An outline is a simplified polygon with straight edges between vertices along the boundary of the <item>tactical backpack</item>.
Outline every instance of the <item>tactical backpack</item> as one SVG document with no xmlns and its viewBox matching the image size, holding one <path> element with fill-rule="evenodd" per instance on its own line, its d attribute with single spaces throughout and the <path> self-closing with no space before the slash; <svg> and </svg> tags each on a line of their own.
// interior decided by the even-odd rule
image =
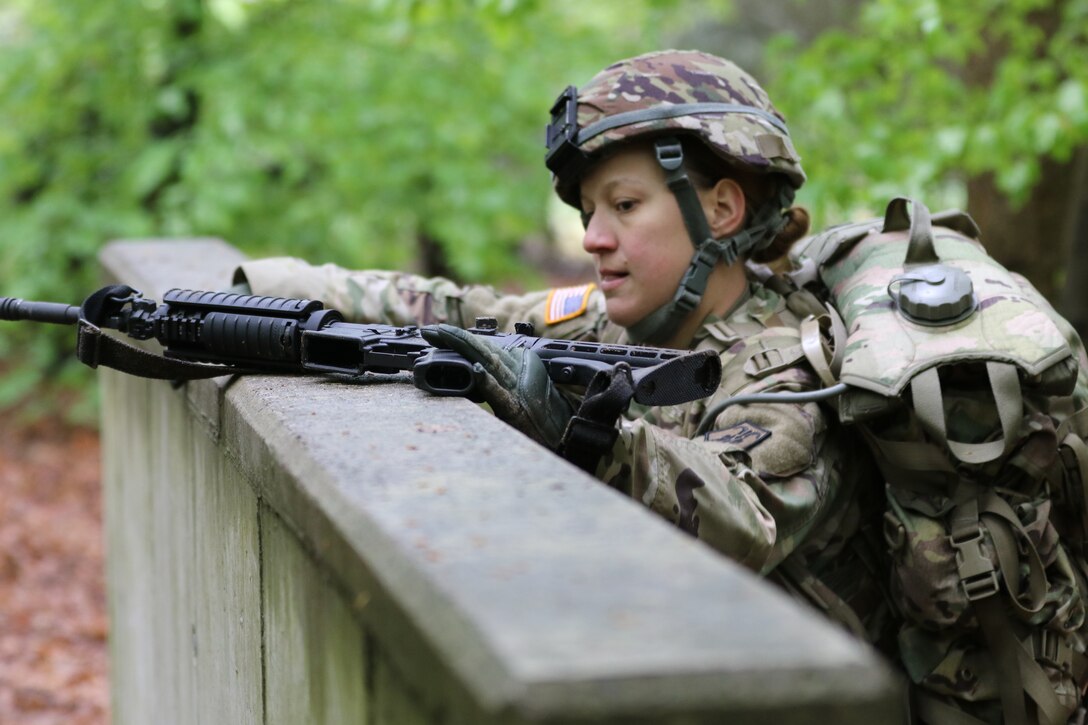
<svg viewBox="0 0 1088 725">
<path fill-rule="evenodd" d="M 1024 279 L 1004 269 L 984 252 L 976 225 L 965 213 L 947 212 L 932 217 L 922 203 L 893 199 L 884 219 L 836 227 L 799 243 L 792 254 L 794 291 L 791 306 L 823 310 L 802 327 L 804 353 L 828 386 L 844 390 L 833 403 L 842 422 L 861 432 L 885 480 L 886 506 L 883 523 L 889 599 L 898 619 L 897 654 L 911 682 L 912 719 L 928 723 L 1060 723 L 1084 721 L 1083 694 L 1088 675 L 1085 616 L 1088 504 L 1083 486 L 1088 477 L 1088 367 L 1076 333 Z"/>
</svg>

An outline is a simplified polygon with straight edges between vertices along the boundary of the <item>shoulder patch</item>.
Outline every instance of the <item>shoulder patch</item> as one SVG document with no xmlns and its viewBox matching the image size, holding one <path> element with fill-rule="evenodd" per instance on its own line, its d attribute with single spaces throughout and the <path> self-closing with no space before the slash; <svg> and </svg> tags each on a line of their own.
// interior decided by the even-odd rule
<svg viewBox="0 0 1088 725">
<path fill-rule="evenodd" d="M 745 450 L 750 450 L 772 435 L 771 431 L 748 422 L 743 422 L 725 429 L 710 431 L 705 436 L 706 441 L 726 443 L 735 445 Z"/>
<path fill-rule="evenodd" d="M 545 319 L 546 324 L 551 325 L 578 317 L 587 310 L 590 295 L 596 285 L 592 283 L 585 285 L 550 289 L 547 299 Z"/>
</svg>

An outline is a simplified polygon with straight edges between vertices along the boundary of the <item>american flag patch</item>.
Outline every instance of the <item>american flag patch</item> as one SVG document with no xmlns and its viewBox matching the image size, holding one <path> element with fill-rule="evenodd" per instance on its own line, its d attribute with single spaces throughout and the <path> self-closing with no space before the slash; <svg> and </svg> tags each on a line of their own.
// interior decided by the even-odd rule
<svg viewBox="0 0 1088 725">
<path fill-rule="evenodd" d="M 585 285 L 552 289 L 549 293 L 546 306 L 545 322 L 550 325 L 578 317 L 586 311 L 591 292 L 595 288 L 595 284 L 590 283 Z"/>
</svg>

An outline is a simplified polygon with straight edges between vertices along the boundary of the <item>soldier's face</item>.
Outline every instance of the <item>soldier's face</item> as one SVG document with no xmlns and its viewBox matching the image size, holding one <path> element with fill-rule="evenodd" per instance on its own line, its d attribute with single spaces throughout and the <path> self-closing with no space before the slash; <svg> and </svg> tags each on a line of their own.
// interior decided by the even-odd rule
<svg viewBox="0 0 1088 725">
<path fill-rule="evenodd" d="M 580 187 L 585 226 L 583 248 L 593 256 L 601 290 L 605 297 L 608 317 L 613 323 L 628 327 L 638 322 L 672 298 L 693 254 L 693 247 L 688 235 L 675 197 L 666 185 L 664 172 L 648 147 L 635 147 L 620 152 L 598 163 L 583 180 Z"/>
</svg>

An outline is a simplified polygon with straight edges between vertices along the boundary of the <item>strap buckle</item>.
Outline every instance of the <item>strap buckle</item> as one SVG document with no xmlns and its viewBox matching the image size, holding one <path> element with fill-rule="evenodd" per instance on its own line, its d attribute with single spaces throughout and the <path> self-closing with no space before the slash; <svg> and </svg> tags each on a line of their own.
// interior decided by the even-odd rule
<svg viewBox="0 0 1088 725">
<path fill-rule="evenodd" d="M 966 531 L 954 532 L 949 536 L 950 545 L 956 550 L 956 565 L 966 597 L 971 602 L 989 597 L 1000 591 L 999 580 L 992 560 L 982 551 L 983 532 L 981 524 Z"/>
<path fill-rule="evenodd" d="M 718 254 L 708 245 L 703 245 L 694 254 L 691 262 L 682 279 L 674 300 L 674 307 L 686 315 L 697 307 L 706 288 L 707 281 L 717 262 Z"/>
<path fill-rule="evenodd" d="M 1039 662 L 1067 674 L 1072 673 L 1073 655 L 1073 649 L 1060 634 L 1048 629 L 1041 629 L 1034 633 L 1033 639 L 1035 659 Z"/>
<path fill-rule="evenodd" d="M 684 156 L 681 143 L 676 139 L 671 138 L 667 139 L 661 139 L 654 144 L 657 160 L 661 167 L 667 171 L 674 171 L 680 168 L 684 160 Z"/>
</svg>

